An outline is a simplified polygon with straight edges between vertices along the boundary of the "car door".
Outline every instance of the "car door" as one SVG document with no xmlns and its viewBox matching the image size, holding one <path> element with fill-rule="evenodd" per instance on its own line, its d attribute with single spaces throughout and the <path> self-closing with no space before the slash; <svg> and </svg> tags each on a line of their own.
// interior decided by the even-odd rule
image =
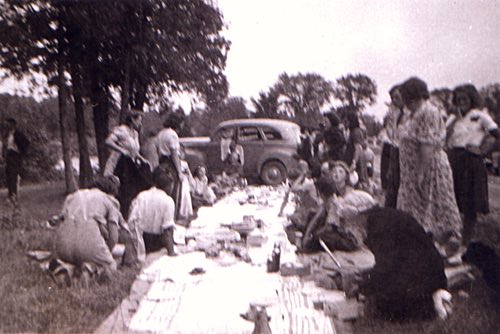
<svg viewBox="0 0 500 334">
<path fill-rule="evenodd" d="M 230 139 L 235 137 L 235 133 L 237 129 L 233 126 L 226 126 L 219 129 L 212 135 L 211 140 L 209 144 L 206 149 L 207 165 L 208 166 L 210 175 L 221 174 L 225 166 L 223 149 L 224 151 L 224 138 L 228 138 Z"/>
<path fill-rule="evenodd" d="M 256 176 L 258 171 L 257 166 L 260 154 L 261 154 L 264 148 L 264 141 L 259 130 L 257 126 L 249 125 L 243 125 L 238 128 L 238 143 L 243 147 L 244 153 L 244 164 L 243 169 L 245 177 L 252 176 Z"/>
</svg>

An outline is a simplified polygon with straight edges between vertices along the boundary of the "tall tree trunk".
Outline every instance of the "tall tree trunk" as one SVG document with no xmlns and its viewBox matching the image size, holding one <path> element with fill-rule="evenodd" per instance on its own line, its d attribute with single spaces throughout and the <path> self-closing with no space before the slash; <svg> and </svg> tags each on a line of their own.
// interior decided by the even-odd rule
<svg viewBox="0 0 500 334">
<path fill-rule="evenodd" d="M 124 59 L 124 77 L 122 85 L 121 95 L 121 99 L 120 120 L 124 119 L 126 111 L 130 108 L 130 94 L 131 86 L 130 82 L 131 78 L 130 74 L 131 62 L 131 55 L 129 50 L 127 50 Z"/>
<path fill-rule="evenodd" d="M 101 172 L 103 171 L 108 155 L 108 151 L 105 142 L 109 132 L 108 128 L 109 124 L 109 109 L 110 105 L 109 100 L 109 95 L 106 88 L 92 75 L 91 84 L 91 99 L 93 107 L 93 117 L 99 164 L 101 167 Z"/>
<path fill-rule="evenodd" d="M 66 192 L 71 193 L 78 189 L 77 188 L 71 161 L 70 144 L 70 134 L 68 128 L 68 110 L 67 106 L 68 96 L 68 89 L 65 83 L 64 70 L 64 66 L 61 59 L 59 60 L 58 69 L 58 92 L 59 114 L 60 131 L 63 155 L 63 160 L 65 167 L 65 174 Z"/>
<path fill-rule="evenodd" d="M 86 134 L 86 125 L 85 123 L 82 85 L 82 81 L 81 72 L 78 64 L 71 62 L 71 67 L 73 87 L 73 94 L 76 122 L 76 130 L 78 139 L 79 151 L 79 168 L 80 172 L 79 177 L 79 183 L 80 187 L 87 188 L 93 183 L 93 174 L 88 147 L 88 144 Z"/>
</svg>

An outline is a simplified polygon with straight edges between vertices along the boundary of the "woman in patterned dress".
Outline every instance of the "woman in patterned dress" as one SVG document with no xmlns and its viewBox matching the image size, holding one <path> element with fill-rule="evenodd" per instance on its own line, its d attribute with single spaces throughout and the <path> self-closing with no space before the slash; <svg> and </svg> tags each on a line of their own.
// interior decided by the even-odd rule
<svg viewBox="0 0 500 334">
<path fill-rule="evenodd" d="M 435 241 L 441 246 L 453 246 L 458 248 L 461 241 L 461 219 L 454 193 L 452 173 L 444 147 L 446 134 L 445 123 L 440 110 L 429 101 L 429 94 L 426 83 L 418 78 L 412 77 L 402 84 L 400 90 L 404 102 L 409 114 L 408 120 L 405 124 L 405 129 L 399 132 L 400 166 L 400 186 L 398 194 L 397 208 L 410 214 L 422 225 L 426 232 L 431 233 Z M 456 249 L 448 248 L 448 252 L 455 252 Z"/>
</svg>

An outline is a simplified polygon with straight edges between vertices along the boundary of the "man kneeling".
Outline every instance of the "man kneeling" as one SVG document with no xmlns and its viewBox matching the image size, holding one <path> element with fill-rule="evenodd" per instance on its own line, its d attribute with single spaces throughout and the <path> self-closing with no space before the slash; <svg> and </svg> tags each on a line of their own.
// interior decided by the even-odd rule
<svg viewBox="0 0 500 334">
<path fill-rule="evenodd" d="M 60 217 L 61 222 L 56 232 L 56 252 L 59 259 L 80 267 L 85 263 L 94 264 L 108 279 L 118 266 L 112 256 L 111 251 L 118 241 L 119 229 L 128 229 L 126 224 L 121 215 L 118 201 L 110 194 L 117 193 L 117 185 L 107 178 L 97 177 L 94 186 L 89 189 L 80 189 L 66 197 Z"/>
<path fill-rule="evenodd" d="M 175 256 L 173 234 L 175 222 L 175 204 L 172 198 L 162 189 L 166 189 L 169 185 L 169 178 L 157 169 L 153 174 L 153 180 L 154 184 L 150 189 L 140 192 L 132 202 L 128 222 L 132 232 L 138 261 L 144 262 L 146 252 L 152 252 L 157 251 L 164 247 L 166 248 L 169 256 Z"/>
</svg>

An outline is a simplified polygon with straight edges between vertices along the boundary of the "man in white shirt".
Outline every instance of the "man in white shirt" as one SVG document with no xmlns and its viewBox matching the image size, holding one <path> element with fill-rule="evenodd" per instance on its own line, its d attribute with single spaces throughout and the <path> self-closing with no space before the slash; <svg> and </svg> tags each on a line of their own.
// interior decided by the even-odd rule
<svg viewBox="0 0 500 334">
<path fill-rule="evenodd" d="M 156 170 L 153 175 L 154 185 L 150 189 L 140 192 L 132 202 L 128 222 L 132 233 L 137 256 L 139 262 L 144 262 L 146 252 L 156 251 L 164 247 L 166 248 L 169 256 L 175 256 L 173 236 L 173 232 L 175 223 L 175 205 L 173 200 L 163 189 L 168 185 L 169 179 L 165 174 L 158 170 Z"/>
</svg>

